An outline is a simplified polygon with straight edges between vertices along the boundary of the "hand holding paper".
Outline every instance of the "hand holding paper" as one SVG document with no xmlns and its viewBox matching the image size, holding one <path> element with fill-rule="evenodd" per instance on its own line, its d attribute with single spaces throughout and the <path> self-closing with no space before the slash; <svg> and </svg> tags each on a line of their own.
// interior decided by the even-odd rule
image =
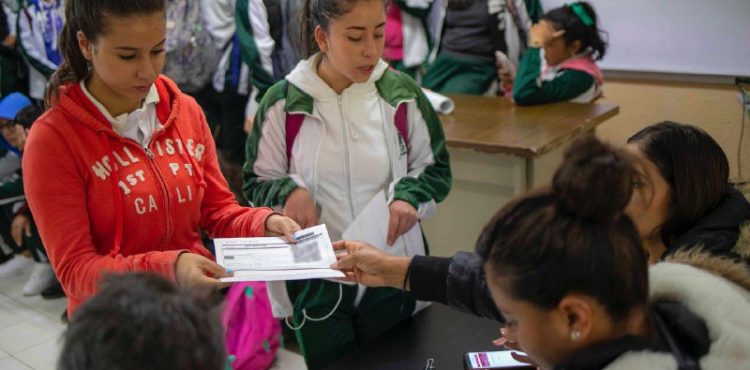
<svg viewBox="0 0 750 370">
<path fill-rule="evenodd" d="M 342 240 L 356 240 L 366 242 L 382 250 L 391 255 L 402 256 L 424 255 L 425 253 L 420 224 L 416 222 L 399 237 L 396 237 L 394 243 L 388 243 L 389 239 L 389 226 L 391 219 L 391 211 L 387 203 L 385 193 L 382 191 L 375 195 L 350 225 L 342 234 Z M 399 217 L 399 224 L 401 220 Z"/>
<path fill-rule="evenodd" d="M 234 276 L 220 279 L 222 281 L 260 281 L 293 280 L 316 278 L 341 278 L 346 276 L 339 271 L 334 270 L 329 267 L 336 259 L 328 233 L 325 225 L 318 225 L 295 233 L 297 244 L 291 244 L 282 238 L 278 237 L 244 238 L 235 238 L 215 239 L 216 257 L 218 264 L 234 272 Z"/>
<path fill-rule="evenodd" d="M 334 244 L 334 250 L 339 251 L 346 251 L 346 253 L 337 254 L 338 262 L 331 267 L 342 270 L 346 273 L 346 281 L 359 283 L 369 287 L 381 287 L 386 286 L 402 289 L 405 275 L 412 257 L 400 256 L 392 256 L 364 242 L 350 241 L 339 241 Z"/>
<path fill-rule="evenodd" d="M 413 228 L 418 221 L 418 217 L 416 209 L 410 204 L 404 201 L 398 200 L 392 202 L 388 208 L 390 213 L 387 240 L 387 245 L 392 246 L 396 241 L 396 239 L 400 237 L 408 231 Z"/>
</svg>

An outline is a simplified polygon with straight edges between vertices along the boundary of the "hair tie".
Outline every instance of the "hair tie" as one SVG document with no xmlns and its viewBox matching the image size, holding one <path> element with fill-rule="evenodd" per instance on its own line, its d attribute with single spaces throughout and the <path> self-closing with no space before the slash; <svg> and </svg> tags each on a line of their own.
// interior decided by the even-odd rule
<svg viewBox="0 0 750 370">
<path fill-rule="evenodd" d="M 588 15 L 581 2 L 570 4 L 570 5 L 566 4 L 567 7 L 571 9 L 574 13 L 581 21 L 584 25 L 590 27 L 594 25 L 592 18 Z"/>
</svg>

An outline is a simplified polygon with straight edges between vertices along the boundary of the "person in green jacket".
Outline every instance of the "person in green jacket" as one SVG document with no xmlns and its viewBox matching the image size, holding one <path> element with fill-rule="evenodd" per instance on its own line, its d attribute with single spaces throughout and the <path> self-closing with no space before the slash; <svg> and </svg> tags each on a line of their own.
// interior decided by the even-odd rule
<svg viewBox="0 0 750 370">
<path fill-rule="evenodd" d="M 388 237 L 380 247 L 396 255 L 426 254 L 427 248 L 420 234 L 403 247 L 401 236 L 410 231 L 418 231 L 418 222 L 435 213 L 437 203 L 445 199 L 451 187 L 451 175 L 444 134 L 439 119 L 420 88 L 410 76 L 393 70 L 382 60 L 387 0 L 307 0 L 302 22 L 307 28 L 303 41 L 307 55 L 287 77 L 271 87 L 262 100 L 246 145 L 246 162 L 243 169 L 243 196 L 253 204 L 273 207 L 295 220 L 303 227 L 325 224 L 331 240 L 339 240 L 370 202 L 379 197 L 387 211 L 379 221 Z M 309 369 L 319 369 L 358 346 L 370 343 L 395 325 L 411 316 L 420 305 L 401 290 L 390 288 L 371 289 L 318 279 L 268 283 L 274 316 L 282 318 L 294 329 Z"/>
<path fill-rule="evenodd" d="M 532 27 L 529 36 L 529 47 L 523 54 L 513 86 L 513 98 L 518 105 L 534 105 L 565 101 L 588 103 L 602 96 L 603 74 L 594 61 L 603 59 L 608 44 L 602 38 L 599 30 L 595 10 L 586 2 L 578 2 L 548 11 L 543 17 L 541 21 Z M 500 71 L 500 76 L 507 85 L 510 76 L 505 71 Z"/>
<path fill-rule="evenodd" d="M 395 0 L 390 3 L 388 8 L 385 32 L 385 46 L 383 57 L 394 69 L 407 74 L 413 78 L 417 79 L 421 67 L 427 60 L 432 42 L 428 29 L 427 17 L 430 13 L 434 0 L 411 1 Z"/>
<path fill-rule="evenodd" d="M 424 87 L 440 93 L 480 95 L 492 92 L 498 79 L 496 67 L 498 53 L 507 56 L 511 63 L 517 63 L 518 56 L 525 47 L 526 36 L 532 23 L 539 20 L 541 5 L 538 0 L 444 0 L 442 6 L 435 5 L 439 14 L 431 21 L 436 24 L 435 34 L 436 42 L 430 58 L 430 62 L 422 82 Z"/>
</svg>

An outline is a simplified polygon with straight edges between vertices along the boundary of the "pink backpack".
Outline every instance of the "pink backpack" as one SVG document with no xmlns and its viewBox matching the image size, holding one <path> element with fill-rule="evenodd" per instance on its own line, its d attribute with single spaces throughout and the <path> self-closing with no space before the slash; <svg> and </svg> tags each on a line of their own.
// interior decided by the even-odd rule
<svg viewBox="0 0 750 370">
<path fill-rule="evenodd" d="M 222 321 L 226 329 L 226 342 L 227 352 L 229 356 L 227 370 L 264 370 L 269 368 L 275 359 L 276 352 L 282 343 L 280 322 L 272 316 L 271 305 L 264 282 L 241 282 L 231 286 L 227 295 Z"/>
</svg>

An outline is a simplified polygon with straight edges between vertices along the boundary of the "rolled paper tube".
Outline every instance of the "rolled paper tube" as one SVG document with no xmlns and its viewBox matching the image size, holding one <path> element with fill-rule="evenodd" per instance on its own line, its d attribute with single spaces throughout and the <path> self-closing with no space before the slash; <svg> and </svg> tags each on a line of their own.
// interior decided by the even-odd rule
<svg viewBox="0 0 750 370">
<path fill-rule="evenodd" d="M 426 96 L 435 110 L 436 111 L 443 114 L 451 114 L 455 107 L 455 103 L 450 98 L 446 96 L 427 89 L 423 89 Z"/>
</svg>

